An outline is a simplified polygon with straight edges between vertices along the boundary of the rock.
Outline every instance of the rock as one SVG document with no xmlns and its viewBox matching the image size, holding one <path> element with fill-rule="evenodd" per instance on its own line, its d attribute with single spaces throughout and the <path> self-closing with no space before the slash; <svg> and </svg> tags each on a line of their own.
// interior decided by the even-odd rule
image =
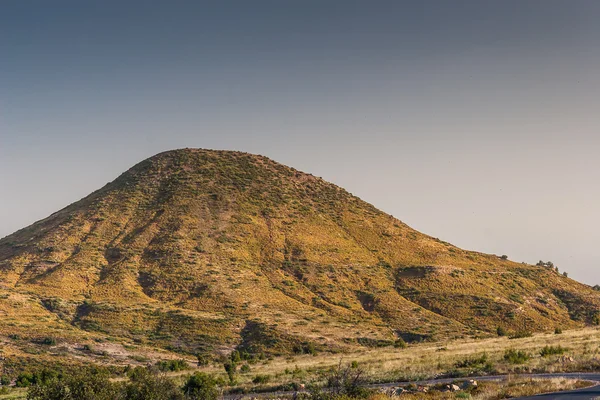
<svg viewBox="0 0 600 400">
<path fill-rule="evenodd" d="M 574 361 L 573 357 L 567 356 L 562 356 L 559 358 L 559 362 L 564 363 L 573 363 L 575 360 Z"/>
<path fill-rule="evenodd" d="M 406 391 L 404 388 L 400 387 L 390 387 L 388 388 L 381 388 L 379 391 L 380 393 L 390 397 L 394 397 L 399 395 L 405 392 Z"/>
<path fill-rule="evenodd" d="M 461 390 L 460 387 L 455 384 L 450 384 L 452 385 L 449 385 L 451 391 L 459 391 Z"/>
<path fill-rule="evenodd" d="M 461 383 L 460 387 L 463 389 L 468 389 L 477 387 L 478 385 L 477 381 L 473 380 L 469 380 Z"/>
</svg>

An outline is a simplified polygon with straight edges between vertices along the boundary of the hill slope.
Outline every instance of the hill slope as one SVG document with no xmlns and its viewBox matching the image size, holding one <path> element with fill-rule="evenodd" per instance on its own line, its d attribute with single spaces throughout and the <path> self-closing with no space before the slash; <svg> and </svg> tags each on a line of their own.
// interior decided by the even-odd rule
<svg viewBox="0 0 600 400">
<path fill-rule="evenodd" d="M 237 152 L 201 150 L 180 150 L 161 153 L 137 165 L 100 190 L 54 214 L 1 240 L 0 252 L 0 334 L 34 340 L 42 334 L 76 341 L 88 334 L 99 334 L 189 353 L 227 351 L 237 346 L 249 352 L 283 353 L 327 346 L 333 348 L 391 343 L 396 339 L 417 340 L 459 336 L 504 327 L 509 331 L 540 330 L 577 326 L 598 321 L 600 295 L 589 287 L 562 276 L 547 268 L 515 263 L 490 255 L 466 251 L 422 234 L 332 184 L 259 156 Z"/>
</svg>

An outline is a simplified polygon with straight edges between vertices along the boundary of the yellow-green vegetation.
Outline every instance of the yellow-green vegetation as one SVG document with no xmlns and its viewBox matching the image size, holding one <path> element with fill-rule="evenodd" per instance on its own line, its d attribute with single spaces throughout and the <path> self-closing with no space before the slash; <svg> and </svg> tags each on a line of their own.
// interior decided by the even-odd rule
<svg viewBox="0 0 600 400">
<path fill-rule="evenodd" d="M 0 400 L 11 400 L 26 399 L 26 397 L 27 389 L 23 388 L 2 388 L 4 389 L 0 389 Z"/>
<path fill-rule="evenodd" d="M 0 339 L 8 356 L 40 360 L 60 356 L 77 362 L 136 363 L 167 358 L 226 355 L 236 348 L 248 358 L 267 358 L 272 356 L 385 347 L 391 354 L 407 343 L 504 334 L 515 337 L 537 332 L 576 328 L 599 322 L 600 292 L 557 273 L 554 268 L 515 263 L 503 257 L 467 251 L 418 232 L 331 183 L 262 157 L 240 152 L 197 150 L 181 150 L 162 153 L 142 162 L 99 190 L 53 215 L 0 240 Z"/>
</svg>

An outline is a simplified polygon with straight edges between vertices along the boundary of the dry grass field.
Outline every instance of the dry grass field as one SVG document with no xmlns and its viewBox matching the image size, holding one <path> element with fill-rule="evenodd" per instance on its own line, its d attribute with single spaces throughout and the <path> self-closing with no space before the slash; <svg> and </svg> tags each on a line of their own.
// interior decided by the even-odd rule
<svg viewBox="0 0 600 400">
<path fill-rule="evenodd" d="M 560 334 L 550 333 L 536 334 L 530 337 L 510 339 L 506 337 L 460 340 L 446 342 L 424 343 L 410 345 L 405 348 L 395 348 L 391 347 L 339 354 L 320 353 L 314 356 L 308 355 L 276 358 L 249 364 L 246 372 L 238 372 L 236 379 L 238 389 L 252 390 L 294 383 L 321 383 L 327 371 L 337 366 L 341 360 L 343 364 L 355 362 L 365 373 L 365 378 L 370 382 L 414 381 L 439 377 L 461 377 L 478 375 L 507 374 L 600 370 L 600 330 L 593 328 L 566 331 Z M 201 370 L 226 377 L 222 364 L 214 364 Z M 560 354 L 540 355 L 546 346 Z M 264 384 L 258 386 L 252 382 L 258 375 L 263 377 Z M 525 357 L 510 357 L 511 351 L 524 353 Z"/>
</svg>

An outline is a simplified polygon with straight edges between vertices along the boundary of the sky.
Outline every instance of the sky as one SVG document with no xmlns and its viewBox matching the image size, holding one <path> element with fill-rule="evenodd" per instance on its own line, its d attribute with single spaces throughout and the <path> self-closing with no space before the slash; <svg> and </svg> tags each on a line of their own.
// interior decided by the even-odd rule
<svg viewBox="0 0 600 400">
<path fill-rule="evenodd" d="M 0 238 L 30 224 L 89 194 L 138 162 L 164 150 L 187 147 L 238 150 L 260 154 L 331 181 L 421 231 L 467 249 L 497 254 L 521 262 L 552 261 L 571 277 L 592 285 L 600 282 L 600 202 L 600 2 L 595 0 L 414 1 L 388 0 L 216 1 L 52 0 L 4 0 L 0 2 Z"/>
</svg>

